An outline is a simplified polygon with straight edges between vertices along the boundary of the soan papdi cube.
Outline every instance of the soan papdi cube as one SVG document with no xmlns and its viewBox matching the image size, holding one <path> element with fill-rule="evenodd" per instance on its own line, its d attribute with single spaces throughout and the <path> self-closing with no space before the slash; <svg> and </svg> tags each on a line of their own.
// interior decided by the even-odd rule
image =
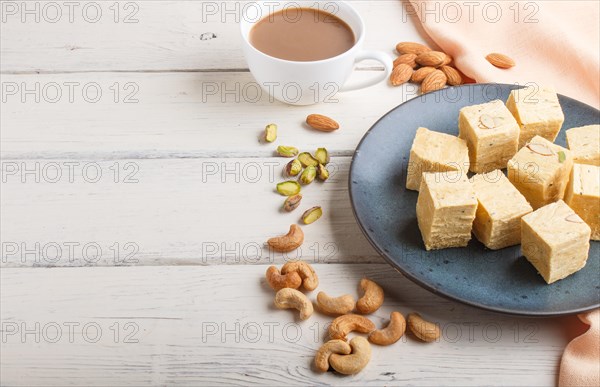
<svg viewBox="0 0 600 387">
<path fill-rule="evenodd" d="M 578 271 L 585 266 L 589 252 L 590 227 L 564 202 L 561 200 L 543 207 L 523 217 L 521 227 L 522 253 L 537 270 L 548 284 L 564 278 Z"/>
<path fill-rule="evenodd" d="M 464 171 L 465 175 L 469 168 L 469 164 L 468 149 L 465 141 L 455 136 L 450 135 L 429 130 L 421 127 L 417 131 L 410 153 L 410 158 L 407 173 L 407 181 L 406 185 L 407 189 L 418 191 L 421 183 L 421 176 L 425 172 Z"/>
<path fill-rule="evenodd" d="M 573 157 L 568 150 L 537 135 L 508 162 L 508 177 L 511 182 L 529 202 L 534 209 L 538 208 L 563 198 L 569 180 L 569 176 L 573 165 Z"/>
<path fill-rule="evenodd" d="M 596 166 L 600 166 L 600 125 L 589 125 L 581 127 L 573 128 L 566 131 L 567 144 L 573 155 L 575 163 L 595 165 Z"/>
<path fill-rule="evenodd" d="M 473 232 L 477 239 L 487 247 L 494 250 L 519 244 L 521 240 L 521 217 L 534 211 L 525 198 L 510 182 L 500 169 L 486 174 L 481 174 L 473 176 L 473 182 L 478 204 L 475 220 L 473 224 Z"/>
<path fill-rule="evenodd" d="M 506 106 L 515 117 L 520 127 L 519 148 L 523 147 L 533 138 L 538 135 L 552 142 L 556 139 L 564 121 L 564 115 L 559 102 L 558 97 L 554 89 L 550 87 L 541 87 L 534 85 L 512 91 L 507 101 Z"/>
<path fill-rule="evenodd" d="M 460 171 L 447 171 L 449 172 L 424 173 L 422 180 L 416 209 L 418 224 L 427 250 L 466 246 L 471 238 L 471 232 L 477 206 L 477 201 L 472 184 L 464 173 Z"/>
<path fill-rule="evenodd" d="M 469 149 L 470 171 L 477 173 L 484 173 L 499 169 L 506 168 L 507 161 L 514 156 L 518 149 L 519 127 L 514 118 L 501 101 L 496 100 L 491 102 L 462 108 L 459 115 L 459 137 L 466 140 Z"/>
<path fill-rule="evenodd" d="M 565 198 L 565 202 L 591 227 L 591 240 L 600 240 L 600 167 L 583 164 L 574 164 L 569 184 L 566 191 Z"/>
</svg>

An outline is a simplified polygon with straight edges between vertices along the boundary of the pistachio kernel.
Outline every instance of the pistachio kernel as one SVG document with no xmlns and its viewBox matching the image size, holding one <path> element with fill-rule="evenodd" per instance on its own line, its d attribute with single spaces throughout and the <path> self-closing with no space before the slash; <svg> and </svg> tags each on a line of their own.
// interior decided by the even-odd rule
<svg viewBox="0 0 600 387">
<path fill-rule="evenodd" d="M 311 154 L 307 152 L 304 152 L 298 155 L 298 159 L 302 164 L 305 168 L 311 166 L 316 167 L 319 163 L 319 161 L 314 158 Z"/>
<path fill-rule="evenodd" d="M 264 139 L 265 141 L 270 143 L 274 142 L 277 138 L 277 130 L 278 128 L 276 124 L 270 124 L 266 126 L 264 134 Z"/>
<path fill-rule="evenodd" d="M 328 152 L 326 148 L 318 148 L 315 153 L 315 158 L 320 164 L 327 165 L 330 161 L 330 157 Z"/>
<path fill-rule="evenodd" d="M 283 157 L 294 157 L 298 155 L 299 151 L 297 148 L 290 146 L 285 146 L 281 145 L 283 146 L 278 146 L 277 151 L 278 154 Z"/>
<path fill-rule="evenodd" d="M 302 199 L 302 195 L 300 194 L 295 194 L 297 195 L 290 196 L 285 200 L 284 205 L 283 207 L 285 211 L 290 212 L 294 211 L 300 204 Z"/>
<path fill-rule="evenodd" d="M 312 183 L 315 179 L 317 174 L 317 170 L 315 166 L 308 166 L 301 175 L 300 180 L 302 184 L 307 185 Z"/>
<path fill-rule="evenodd" d="M 287 164 L 285 170 L 286 174 L 291 177 L 296 176 L 302 172 L 302 164 L 296 159 L 294 159 Z"/>
<path fill-rule="evenodd" d="M 314 223 L 316 221 L 322 216 L 323 212 L 321 207 L 319 205 L 308 210 L 302 215 L 302 219 L 303 223 L 307 225 L 310 224 Z"/>
<path fill-rule="evenodd" d="M 325 181 L 329 178 L 330 174 L 328 169 L 322 164 L 319 164 L 317 168 L 317 176 L 321 181 Z"/>
<path fill-rule="evenodd" d="M 301 192 L 301 187 L 299 183 L 295 181 L 288 181 L 277 184 L 277 192 L 282 195 L 285 196 L 292 196 L 297 194 Z"/>
</svg>

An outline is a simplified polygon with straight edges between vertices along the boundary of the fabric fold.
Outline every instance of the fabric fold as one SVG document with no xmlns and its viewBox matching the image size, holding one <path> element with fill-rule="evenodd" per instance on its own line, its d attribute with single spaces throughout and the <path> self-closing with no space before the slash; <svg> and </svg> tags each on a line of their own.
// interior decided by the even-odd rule
<svg viewBox="0 0 600 387">
<path fill-rule="evenodd" d="M 496 1 L 482 2 L 464 1 L 442 2 L 435 0 L 410 0 L 410 5 L 406 10 L 419 18 L 425 31 L 443 51 L 453 56 L 457 67 L 467 76 L 481 83 L 489 82 L 526 84 L 531 83 L 553 86 L 559 93 L 581 101 L 596 108 L 600 108 L 600 20 L 600 1 Z M 496 68 L 486 61 L 485 55 L 495 52 L 507 55 L 516 61 L 516 67 L 506 70 Z"/>
<path fill-rule="evenodd" d="M 596 387 L 600 385 L 600 310 L 595 310 L 594 312 L 578 315 L 582 322 L 590 326 L 586 332 L 572 340 L 566 347 L 561 360 L 559 379 L 559 387 L 584 386 L 592 386 Z"/>
</svg>

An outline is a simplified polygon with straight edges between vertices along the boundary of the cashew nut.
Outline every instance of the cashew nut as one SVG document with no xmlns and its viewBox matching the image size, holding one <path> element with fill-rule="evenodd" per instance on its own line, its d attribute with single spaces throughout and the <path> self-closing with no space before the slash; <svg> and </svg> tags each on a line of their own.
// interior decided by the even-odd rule
<svg viewBox="0 0 600 387">
<path fill-rule="evenodd" d="M 351 353 L 352 349 L 350 345 L 346 341 L 342 340 L 330 340 L 321 347 L 318 351 L 315 356 L 314 363 L 317 370 L 321 372 L 326 372 L 329 368 L 329 359 L 332 354 L 340 354 L 347 355 Z"/>
<path fill-rule="evenodd" d="M 333 320 L 328 329 L 329 336 L 333 339 L 346 339 L 347 334 L 354 331 L 362 333 L 370 333 L 376 329 L 375 324 L 366 317 L 354 314 L 349 314 L 340 316 Z"/>
<path fill-rule="evenodd" d="M 271 238 L 266 242 L 274 251 L 283 253 L 290 252 L 296 249 L 301 246 L 304 240 L 304 234 L 301 228 L 294 224 L 290 226 L 291 227 L 287 235 Z"/>
<path fill-rule="evenodd" d="M 424 320 L 418 313 L 410 313 L 408 316 L 408 326 L 412 333 L 418 338 L 423 341 L 428 342 L 432 342 L 438 340 L 441 335 L 440 329 L 438 324 Z"/>
<path fill-rule="evenodd" d="M 356 336 L 349 342 L 352 349 L 352 353 L 348 355 L 332 354 L 329 358 L 329 362 L 332 368 L 339 373 L 347 375 L 353 375 L 363 370 L 370 360 L 371 356 L 371 350 L 369 342 L 364 337 Z"/>
<path fill-rule="evenodd" d="M 266 278 L 268 283 L 273 290 L 277 291 L 284 288 L 291 288 L 296 289 L 300 287 L 302 283 L 302 279 L 297 272 L 292 272 L 285 274 L 281 274 L 279 270 L 274 266 L 270 266 L 266 273 Z"/>
<path fill-rule="evenodd" d="M 390 345 L 398 341 L 403 335 L 405 331 L 406 327 L 406 322 L 404 316 L 399 312 L 392 312 L 390 316 L 390 321 L 387 327 L 383 329 L 374 331 L 369 335 L 368 339 L 371 343 L 384 346 L 386 345 Z"/>
<path fill-rule="evenodd" d="M 337 297 L 332 297 L 328 296 L 325 292 L 319 292 L 317 296 L 317 305 L 319 310 L 324 313 L 330 315 L 343 315 L 351 312 L 354 308 L 356 302 L 354 298 L 350 295 L 344 295 Z"/>
<path fill-rule="evenodd" d="M 295 261 L 291 262 L 287 262 L 282 268 L 281 271 L 282 274 L 287 274 L 293 272 L 297 272 L 302 279 L 303 286 L 306 290 L 311 291 L 317 288 L 319 283 L 317 274 L 312 267 L 307 263 L 303 261 Z"/>
<path fill-rule="evenodd" d="M 374 312 L 380 308 L 383 303 L 384 299 L 384 294 L 383 290 L 379 285 L 372 281 L 364 277 L 360 282 L 360 287 L 365 294 L 357 301 L 356 306 L 357 311 L 362 314 L 370 314 Z"/>
<path fill-rule="evenodd" d="M 274 303 L 277 308 L 282 309 L 291 309 L 289 308 L 297 309 L 300 313 L 300 319 L 305 320 L 309 318 L 313 313 L 314 309 L 312 304 L 304 294 L 299 291 L 295 289 L 287 288 L 283 288 L 276 293 L 275 299 Z"/>
</svg>

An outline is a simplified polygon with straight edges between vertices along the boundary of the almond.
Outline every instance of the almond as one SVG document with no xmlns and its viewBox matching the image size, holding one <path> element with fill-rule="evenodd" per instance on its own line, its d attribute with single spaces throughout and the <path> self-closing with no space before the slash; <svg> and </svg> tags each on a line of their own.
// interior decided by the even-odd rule
<svg viewBox="0 0 600 387">
<path fill-rule="evenodd" d="M 416 54 L 402 54 L 404 55 L 400 55 L 393 63 L 394 68 L 400 64 L 405 64 L 409 65 L 413 69 L 417 67 L 417 62 L 416 64 L 415 60 L 417 56 Z"/>
<path fill-rule="evenodd" d="M 446 75 L 448 84 L 454 86 L 463 84 L 463 80 L 462 77 L 458 71 L 454 68 L 453 67 L 444 65 L 440 67 L 440 70 Z"/>
<path fill-rule="evenodd" d="M 515 66 L 515 61 L 509 57 L 503 54 L 497 53 L 492 53 L 486 56 L 487 61 L 496 67 L 504 69 L 507 69 Z"/>
<path fill-rule="evenodd" d="M 425 78 L 428 75 L 432 72 L 436 70 L 435 67 L 422 67 L 413 72 L 412 78 L 411 76 L 411 81 L 417 83 L 421 83 Z"/>
<path fill-rule="evenodd" d="M 447 79 L 444 73 L 440 70 L 435 70 L 425 77 L 422 83 L 421 87 L 422 93 L 427 93 L 433 91 L 438 90 L 442 88 L 446 85 Z"/>
<path fill-rule="evenodd" d="M 406 64 L 401 63 L 394 68 L 390 77 L 390 81 L 393 86 L 398 86 L 407 82 L 411 77 L 413 73 L 413 68 Z"/>
<path fill-rule="evenodd" d="M 431 49 L 424 45 L 419 43 L 411 42 L 401 42 L 396 45 L 396 50 L 400 55 L 407 54 L 413 54 L 418 55 L 427 51 L 431 51 Z"/>
<path fill-rule="evenodd" d="M 491 116 L 487 114 L 483 114 L 480 118 L 480 123 L 479 127 L 483 129 L 492 129 L 496 127 L 496 123 L 495 122 L 494 117 Z"/>
<path fill-rule="evenodd" d="M 429 51 L 418 55 L 416 59 L 417 63 L 422 66 L 428 66 L 437 67 L 442 65 L 446 61 L 447 57 L 445 53 L 438 51 Z"/>
<path fill-rule="evenodd" d="M 571 214 L 565 218 L 565 220 L 574 223 L 586 223 L 576 214 Z"/>
<path fill-rule="evenodd" d="M 320 131 L 329 132 L 339 129 L 339 124 L 334 120 L 326 116 L 318 114 L 312 114 L 307 117 L 306 122 L 312 128 Z"/>
<path fill-rule="evenodd" d="M 448 65 L 453 62 L 453 57 L 451 55 L 447 54 L 445 54 L 446 56 L 443 63 L 441 64 L 444 65 Z"/>
<path fill-rule="evenodd" d="M 532 152 L 545 156 L 550 156 L 554 155 L 554 151 L 544 144 L 536 143 L 528 143 L 530 144 L 526 145 Z"/>
</svg>

